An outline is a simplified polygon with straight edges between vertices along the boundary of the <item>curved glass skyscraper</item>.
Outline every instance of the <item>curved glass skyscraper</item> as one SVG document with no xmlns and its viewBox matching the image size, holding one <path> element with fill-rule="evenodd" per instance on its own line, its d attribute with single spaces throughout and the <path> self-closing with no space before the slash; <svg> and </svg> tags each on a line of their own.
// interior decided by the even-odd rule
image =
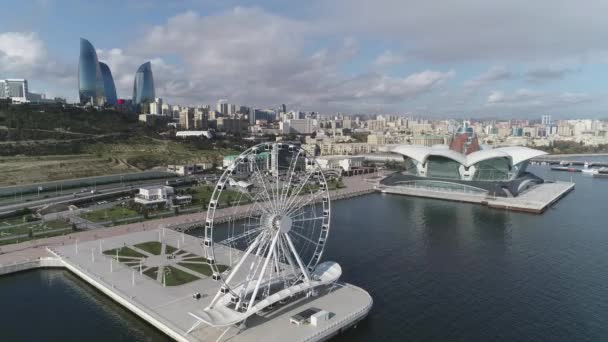
<svg viewBox="0 0 608 342">
<path fill-rule="evenodd" d="M 94 105 L 102 105 L 105 101 L 104 85 L 101 71 L 96 52 L 92 44 L 88 40 L 81 38 L 80 43 L 79 72 L 78 71 L 79 81 L 79 93 L 80 103 L 83 104 L 91 103 Z"/>
<path fill-rule="evenodd" d="M 154 101 L 155 97 L 155 92 L 154 81 L 150 62 L 146 62 L 139 67 L 135 75 L 134 85 L 133 90 L 133 103 L 138 110 L 140 106 L 143 102 L 150 103 Z"/>
<path fill-rule="evenodd" d="M 116 105 L 117 101 L 117 97 L 115 85 L 112 75 L 111 71 L 107 64 L 103 63 L 104 62 L 99 62 L 99 64 L 103 80 L 104 90 L 106 101 L 109 105 Z"/>
</svg>

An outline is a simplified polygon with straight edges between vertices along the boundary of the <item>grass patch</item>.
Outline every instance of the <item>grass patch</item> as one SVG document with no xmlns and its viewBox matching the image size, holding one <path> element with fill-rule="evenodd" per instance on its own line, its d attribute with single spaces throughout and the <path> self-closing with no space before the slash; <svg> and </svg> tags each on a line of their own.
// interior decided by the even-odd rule
<svg viewBox="0 0 608 342">
<path fill-rule="evenodd" d="M 166 267 L 172 271 L 166 275 L 165 282 L 166 286 L 177 286 L 201 279 L 191 274 L 170 266 Z"/>
<path fill-rule="evenodd" d="M 67 222 L 60 220 L 55 220 L 51 221 L 47 221 L 43 224 L 48 228 L 46 229 L 56 229 L 67 228 L 71 228 L 71 224 L 68 222 Z"/>
<path fill-rule="evenodd" d="M 186 190 L 185 193 L 192 196 L 192 202 L 190 206 L 202 206 L 206 207 L 210 200 L 214 190 L 214 187 L 206 185 L 204 186 L 193 187 Z M 229 190 L 224 190 L 221 195 L 219 203 L 220 207 L 224 207 L 234 202 L 238 202 L 241 204 L 246 204 L 252 202 L 248 197 L 237 191 Z"/>
<path fill-rule="evenodd" d="M 110 221 L 127 218 L 139 215 L 138 213 L 133 210 L 127 208 L 119 207 L 112 207 L 114 208 L 97 210 L 85 213 L 81 217 L 87 220 L 94 222 L 99 222 Z"/>
<path fill-rule="evenodd" d="M 178 250 L 178 249 L 170 245 L 166 245 L 165 248 L 165 254 L 172 254 Z"/>
<path fill-rule="evenodd" d="M 49 232 L 43 233 L 35 233 L 34 237 L 32 238 L 26 236 L 13 238 L 15 239 L 0 240 L 0 245 L 6 245 L 34 240 L 42 238 L 57 236 L 64 235 L 68 234 L 72 232 L 70 227 L 70 229 Z"/>
<path fill-rule="evenodd" d="M 154 255 L 160 255 L 161 253 L 162 244 L 160 242 L 156 241 L 150 241 L 148 242 L 142 243 L 134 245 L 134 246 L 147 252 Z"/>
<path fill-rule="evenodd" d="M 177 264 L 181 266 L 189 269 L 204 275 L 207 276 L 211 276 L 213 273 L 213 271 L 209 264 L 196 264 L 190 263 L 182 262 Z"/>
<path fill-rule="evenodd" d="M 154 280 L 158 279 L 157 278 L 157 275 L 158 267 L 153 267 L 148 269 L 144 271 L 143 270 L 143 274 L 149 277 Z"/>
<path fill-rule="evenodd" d="M 103 254 L 110 256 L 116 256 L 118 250 L 118 256 L 121 257 L 132 257 L 145 258 L 146 256 L 128 247 L 122 247 L 113 249 L 103 251 Z"/>
</svg>

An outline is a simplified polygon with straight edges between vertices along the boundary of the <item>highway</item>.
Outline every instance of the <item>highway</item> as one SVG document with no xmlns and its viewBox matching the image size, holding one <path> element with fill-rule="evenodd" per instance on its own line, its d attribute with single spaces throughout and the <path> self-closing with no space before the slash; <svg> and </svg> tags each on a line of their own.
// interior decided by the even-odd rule
<svg viewBox="0 0 608 342">
<path fill-rule="evenodd" d="M 20 197 L 16 203 L 11 199 L 10 201 L 6 200 L 0 202 L 0 216 L 4 213 L 24 208 L 37 209 L 49 204 L 53 204 L 70 203 L 76 200 L 80 201 L 89 199 L 93 201 L 97 198 L 115 194 L 117 195 L 126 192 L 145 186 L 158 185 L 164 185 L 167 179 L 155 179 L 146 181 L 139 181 L 135 184 L 114 184 L 102 185 L 95 187 L 98 193 L 92 194 L 89 187 L 87 192 L 80 192 L 81 190 L 75 189 L 63 191 L 63 194 L 53 196 L 46 193 L 47 198 L 41 198 L 35 195 L 24 196 L 22 201 Z M 8 202 L 11 204 L 1 204 L 4 203 Z M 30 199 L 29 202 L 25 200 Z"/>
</svg>

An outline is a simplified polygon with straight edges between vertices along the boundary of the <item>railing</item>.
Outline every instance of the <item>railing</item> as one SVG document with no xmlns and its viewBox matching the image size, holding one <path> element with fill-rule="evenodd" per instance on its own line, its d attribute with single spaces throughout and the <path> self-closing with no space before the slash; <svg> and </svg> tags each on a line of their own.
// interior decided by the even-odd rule
<svg viewBox="0 0 608 342">
<path fill-rule="evenodd" d="M 316 341 L 319 337 L 324 336 L 322 337 L 328 336 L 338 331 L 349 324 L 349 323 L 354 322 L 368 314 L 373 304 L 373 299 L 366 293 L 371 301 L 362 308 L 356 311 L 349 314 L 343 318 L 323 327 L 323 329 L 301 340 L 301 342 Z M 350 287 L 355 288 L 364 292 L 364 291 L 351 285 Z"/>
<path fill-rule="evenodd" d="M 101 275 L 90 273 L 88 269 L 80 266 L 72 262 L 66 262 L 67 257 L 55 250 L 48 248 L 51 252 L 61 258 L 64 264 L 68 263 L 70 267 L 74 268 L 81 273 L 92 279 L 107 290 L 110 290 L 113 294 L 148 316 L 159 324 L 164 325 L 169 330 L 183 338 L 186 332 L 158 314 L 151 308 L 140 301 L 134 296 L 128 294 L 104 279 Z M 155 325 L 147 319 L 130 308 L 127 308 L 131 311 L 147 321 L 149 323 Z M 116 268 L 132 269 L 119 263 L 117 263 Z M 87 282 L 96 287 L 94 283 Z M 161 327 L 157 326 L 161 331 Z"/>
</svg>

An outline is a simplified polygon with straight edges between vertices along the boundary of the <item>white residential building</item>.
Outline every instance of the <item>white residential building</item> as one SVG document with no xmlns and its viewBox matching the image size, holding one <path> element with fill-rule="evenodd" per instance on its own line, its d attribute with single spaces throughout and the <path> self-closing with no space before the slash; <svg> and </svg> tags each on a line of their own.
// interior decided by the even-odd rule
<svg viewBox="0 0 608 342">
<path fill-rule="evenodd" d="M 23 79 L 6 79 L 4 80 L 0 80 L 0 98 L 10 98 L 14 102 L 28 102 L 28 84 L 27 80 Z"/>
<path fill-rule="evenodd" d="M 166 206 L 171 204 L 170 200 L 174 193 L 174 188 L 170 186 L 151 186 L 147 187 L 139 188 L 139 193 L 135 196 L 134 201 L 143 205 L 148 206 Z"/>
</svg>

